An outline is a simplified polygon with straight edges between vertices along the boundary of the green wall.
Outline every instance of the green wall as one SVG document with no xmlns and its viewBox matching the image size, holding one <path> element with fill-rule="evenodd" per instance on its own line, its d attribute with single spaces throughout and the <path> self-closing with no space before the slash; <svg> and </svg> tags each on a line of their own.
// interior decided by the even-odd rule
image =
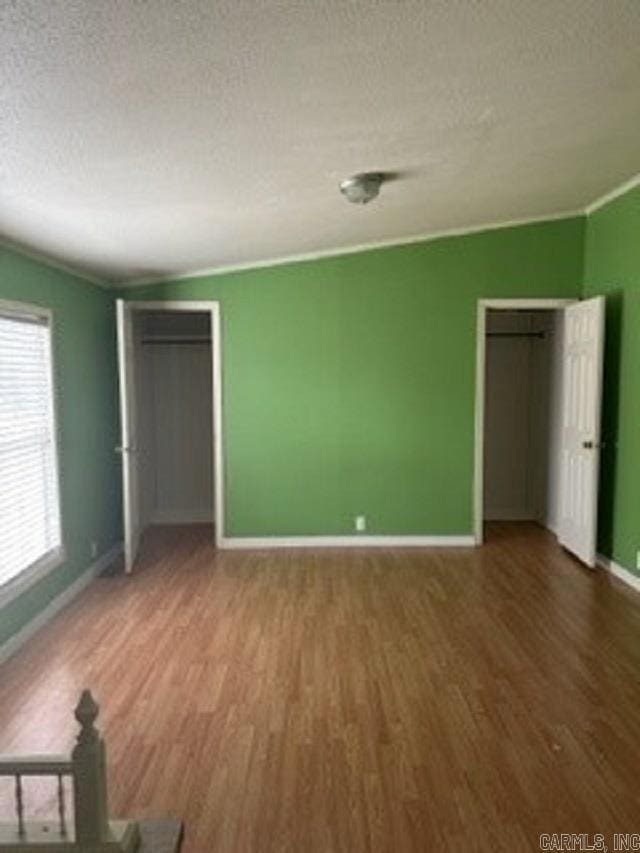
<svg viewBox="0 0 640 853">
<path fill-rule="evenodd" d="M 222 306 L 227 513 L 227 535 L 240 536 L 351 534 L 355 514 L 367 515 L 369 532 L 376 534 L 469 534 L 472 530 L 472 503 L 476 303 L 482 297 L 578 297 L 581 292 L 584 218 L 572 218 L 318 260 L 124 290 L 127 299 L 217 299 Z"/>
<path fill-rule="evenodd" d="M 602 458 L 602 481 L 600 497 L 599 550 L 632 571 L 636 565 L 636 552 L 640 547 L 640 187 L 636 187 L 589 216 L 586 224 L 584 295 L 606 294 L 607 298 L 607 314 L 603 417 L 603 437 L 606 442 Z"/>
<path fill-rule="evenodd" d="M 152 285 L 122 291 L 127 299 L 217 299 L 222 305 L 226 457 L 227 535 L 238 536 L 352 534 L 355 514 L 366 514 L 371 534 L 464 534 L 472 531 L 473 429 L 476 303 L 480 297 L 574 297 L 605 293 L 608 298 L 602 483 L 599 550 L 632 569 L 640 542 L 640 486 L 635 475 L 640 468 L 640 391 L 640 191 L 638 187 L 589 216 L 496 230 L 318 260 Z M 64 537 L 69 560 L 0 613 L 0 644 L 34 616 L 90 564 L 90 541 L 97 540 L 101 554 L 121 538 L 118 458 L 113 454 L 118 428 L 113 295 L 81 279 L 0 248 L 0 298 L 34 302 L 54 309 Z"/>
<path fill-rule="evenodd" d="M 57 412 L 59 436 L 63 538 L 67 553 L 67 562 L 29 589 L 0 612 L 0 645 L 32 618 L 81 574 L 91 564 L 90 541 L 97 541 L 99 553 L 104 553 L 121 538 L 120 515 L 119 470 L 113 448 L 117 441 L 116 368 L 113 295 L 86 281 L 27 258 L 0 246 L 0 298 L 33 303 L 53 309 L 55 326 L 54 351 L 58 395 Z"/>
</svg>

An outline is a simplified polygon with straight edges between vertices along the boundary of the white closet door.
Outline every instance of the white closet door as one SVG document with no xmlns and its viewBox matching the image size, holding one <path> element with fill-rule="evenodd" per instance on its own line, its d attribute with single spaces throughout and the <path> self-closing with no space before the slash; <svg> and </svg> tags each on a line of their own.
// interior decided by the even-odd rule
<svg viewBox="0 0 640 853">
<path fill-rule="evenodd" d="M 136 400 L 134 335 L 132 309 L 122 300 L 117 300 L 117 326 L 121 421 L 121 444 L 115 449 L 122 455 L 122 468 L 125 570 L 131 573 L 138 551 L 141 529 L 140 518 L 140 484 L 138 460 L 136 449 L 137 426 L 136 419 Z"/>
<path fill-rule="evenodd" d="M 597 507 L 600 448 L 600 429 L 605 301 L 603 296 L 570 305 L 565 310 L 563 361 L 563 398 L 561 515 L 559 529 L 559 539 L 562 545 L 572 552 L 590 567 L 594 567 L 596 559 Z"/>
</svg>

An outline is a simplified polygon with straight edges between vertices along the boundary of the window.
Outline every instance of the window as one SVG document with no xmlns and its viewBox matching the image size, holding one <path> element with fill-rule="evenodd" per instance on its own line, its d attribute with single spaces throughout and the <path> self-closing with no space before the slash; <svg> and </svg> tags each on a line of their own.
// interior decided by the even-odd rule
<svg viewBox="0 0 640 853">
<path fill-rule="evenodd" d="M 61 562 L 62 556 L 51 348 L 51 314 L 35 307 L 0 303 L 0 596 L 6 594 Z"/>
</svg>

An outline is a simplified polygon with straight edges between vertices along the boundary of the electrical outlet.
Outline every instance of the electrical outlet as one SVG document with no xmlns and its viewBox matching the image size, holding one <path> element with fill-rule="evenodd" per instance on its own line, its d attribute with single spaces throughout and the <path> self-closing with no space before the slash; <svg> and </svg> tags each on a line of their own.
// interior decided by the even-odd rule
<svg viewBox="0 0 640 853">
<path fill-rule="evenodd" d="M 98 554 L 98 547 L 97 542 L 93 541 L 91 541 L 90 546 L 90 554 L 91 558 L 96 558 Z"/>
<path fill-rule="evenodd" d="M 354 521 L 355 523 L 355 530 L 358 532 L 362 532 L 366 530 L 366 518 L 363 514 L 355 517 Z"/>
</svg>

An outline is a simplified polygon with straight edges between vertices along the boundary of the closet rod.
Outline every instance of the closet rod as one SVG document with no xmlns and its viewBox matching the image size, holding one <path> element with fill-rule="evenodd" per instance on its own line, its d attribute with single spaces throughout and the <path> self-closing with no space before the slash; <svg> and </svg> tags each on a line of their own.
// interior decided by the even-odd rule
<svg viewBox="0 0 640 853">
<path fill-rule="evenodd" d="M 164 338 L 155 337 L 153 338 L 144 338 L 140 340 L 143 345 L 166 345 L 168 344 L 185 345 L 210 344 L 212 339 L 208 338 L 187 337 L 181 338 L 174 337 Z"/>
<path fill-rule="evenodd" d="M 492 332 L 490 331 L 486 333 L 487 337 L 494 337 L 517 338 L 521 337 L 528 338 L 528 337 L 544 339 L 548 333 L 546 332 Z"/>
</svg>

